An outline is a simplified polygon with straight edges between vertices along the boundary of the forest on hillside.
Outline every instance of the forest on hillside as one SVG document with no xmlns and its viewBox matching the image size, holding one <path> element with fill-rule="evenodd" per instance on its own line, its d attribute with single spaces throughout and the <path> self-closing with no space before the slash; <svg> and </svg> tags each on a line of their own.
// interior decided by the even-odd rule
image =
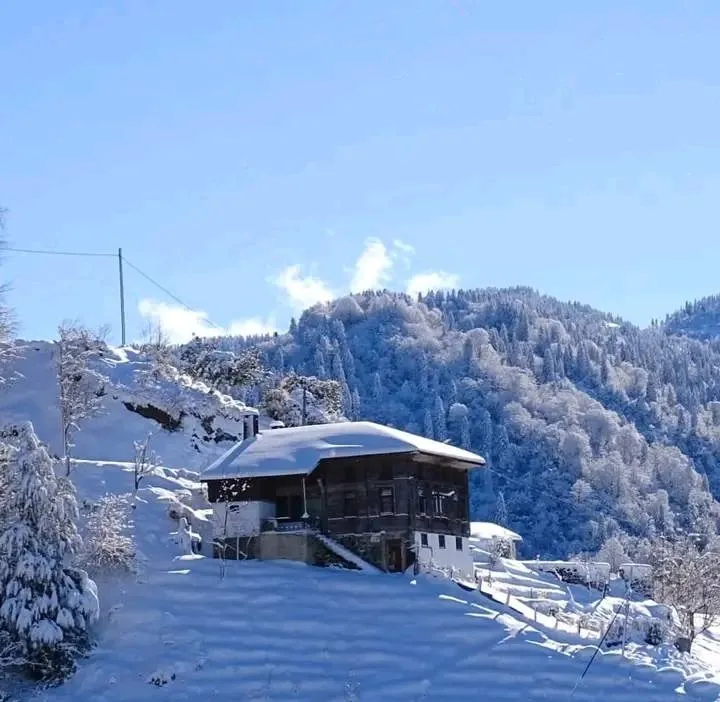
<svg viewBox="0 0 720 702">
<path fill-rule="evenodd" d="M 644 330 L 581 304 L 561 302 L 522 287 L 430 293 L 417 299 L 385 291 L 350 296 L 307 310 L 285 334 L 257 339 L 219 338 L 201 342 L 230 352 L 256 348 L 264 365 L 280 377 L 292 371 L 340 382 L 345 417 L 375 420 L 478 451 L 487 457 L 490 468 L 473 474 L 472 516 L 502 520 L 523 535 L 526 556 L 564 556 L 612 550 L 613 557 L 641 554 L 650 539 L 688 530 L 715 538 L 720 510 L 712 495 L 720 496 L 720 350 L 716 344 L 672 334 L 657 323 Z M 268 386 L 260 382 L 243 390 L 245 399 L 261 406 Z"/>
</svg>

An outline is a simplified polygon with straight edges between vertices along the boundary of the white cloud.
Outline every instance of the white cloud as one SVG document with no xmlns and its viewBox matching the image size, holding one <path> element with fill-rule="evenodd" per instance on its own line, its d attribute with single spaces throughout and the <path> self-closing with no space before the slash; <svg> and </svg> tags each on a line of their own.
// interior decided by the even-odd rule
<svg viewBox="0 0 720 702">
<path fill-rule="evenodd" d="M 361 292 L 366 290 L 382 288 L 384 284 L 390 279 L 393 261 L 385 245 L 379 239 L 371 238 L 366 241 L 365 248 L 355 263 L 353 275 L 350 285 L 350 292 Z"/>
<path fill-rule="evenodd" d="M 413 255 L 415 252 L 415 247 L 408 243 L 398 239 L 393 239 L 393 246 L 399 251 L 407 255 Z"/>
<path fill-rule="evenodd" d="M 325 282 L 315 277 L 301 275 L 301 266 L 298 264 L 287 267 L 277 276 L 270 281 L 286 293 L 290 306 L 297 311 L 302 311 L 320 302 L 327 302 L 334 297 L 333 292 Z"/>
<path fill-rule="evenodd" d="M 458 288 L 459 278 L 457 275 L 441 271 L 431 271 L 413 275 L 407 282 L 406 289 L 407 293 L 414 297 L 420 293 L 425 293 L 431 290 L 436 291 L 444 289 Z"/>
<path fill-rule="evenodd" d="M 405 266 L 406 268 L 410 268 L 412 262 L 412 258 L 415 253 L 415 247 L 408 243 L 398 239 L 393 239 L 393 258 L 399 258 Z"/>
<path fill-rule="evenodd" d="M 165 333 L 171 343 L 182 343 L 191 339 L 193 335 L 203 336 L 248 335 L 271 333 L 277 329 L 273 319 L 264 320 L 257 318 L 233 321 L 227 328 L 218 328 L 210 324 L 205 312 L 188 310 L 183 307 L 149 299 L 142 299 L 138 305 L 138 311 L 143 318 L 159 326 Z"/>
</svg>

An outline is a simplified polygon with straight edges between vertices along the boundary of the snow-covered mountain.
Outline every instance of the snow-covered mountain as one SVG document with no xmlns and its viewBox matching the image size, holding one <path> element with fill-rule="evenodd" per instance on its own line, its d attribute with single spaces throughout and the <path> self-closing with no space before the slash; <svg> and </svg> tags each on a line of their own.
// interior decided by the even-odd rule
<svg viewBox="0 0 720 702">
<path fill-rule="evenodd" d="M 153 357 L 137 350 L 103 347 L 90 363 L 103 406 L 97 415 L 81 422 L 72 455 L 85 459 L 131 461 L 134 455 L 134 441 L 142 440 L 151 432 L 151 448 L 166 465 L 189 468 L 201 468 L 233 443 L 243 433 L 243 417 L 256 411 L 167 366 L 162 374 L 154 372 Z M 0 418 L 3 423 L 31 420 L 39 437 L 55 455 L 62 455 L 62 434 L 56 373 L 56 345 L 46 341 L 18 342 L 14 356 L 4 368 L 6 383 L 0 386 Z"/>
<path fill-rule="evenodd" d="M 679 310 L 667 317 L 664 323 L 665 330 L 671 334 L 681 335 L 700 340 L 713 341 L 720 338 L 720 295 L 714 295 L 687 303 Z"/>
</svg>

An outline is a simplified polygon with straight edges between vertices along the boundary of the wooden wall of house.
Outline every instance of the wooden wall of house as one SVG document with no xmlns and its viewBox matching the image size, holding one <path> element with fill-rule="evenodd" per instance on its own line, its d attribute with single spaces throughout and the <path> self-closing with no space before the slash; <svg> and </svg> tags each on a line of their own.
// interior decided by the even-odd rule
<svg viewBox="0 0 720 702">
<path fill-rule="evenodd" d="M 325 459 L 311 475 L 311 482 L 318 483 L 314 478 L 322 480 L 322 498 L 324 506 L 323 527 L 329 534 L 356 534 L 384 531 L 389 534 L 406 535 L 415 530 L 469 536 L 468 505 L 468 483 L 466 471 L 448 465 L 443 459 L 424 457 L 421 462 L 412 454 L 386 454 L 353 458 Z M 454 492 L 457 497 L 444 500 L 445 510 L 438 510 L 432 495 L 437 492 L 446 493 Z M 386 487 L 392 489 L 392 511 L 387 509 L 387 497 L 383 500 L 383 491 Z M 426 500 L 419 499 L 418 494 L 421 489 Z"/>
<path fill-rule="evenodd" d="M 307 509 L 311 517 L 319 517 L 322 531 L 332 535 L 376 533 L 381 531 L 411 540 L 411 531 L 422 531 L 460 536 L 469 536 L 468 499 L 468 476 L 465 470 L 451 466 L 442 458 L 416 455 L 407 453 L 322 460 L 311 475 L 305 477 Z M 279 496 L 302 496 L 302 475 L 207 481 L 209 502 L 263 500 L 275 502 Z M 392 503 L 382 493 L 391 489 Z"/>
</svg>

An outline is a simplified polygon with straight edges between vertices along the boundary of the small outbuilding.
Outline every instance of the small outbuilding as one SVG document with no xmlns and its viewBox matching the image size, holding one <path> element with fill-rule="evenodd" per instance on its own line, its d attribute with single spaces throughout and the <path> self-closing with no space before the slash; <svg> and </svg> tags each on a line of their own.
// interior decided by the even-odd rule
<svg viewBox="0 0 720 702">
<path fill-rule="evenodd" d="M 522 541 L 522 537 L 516 533 L 505 527 L 491 522 L 471 522 L 470 527 L 470 543 L 471 547 L 496 554 L 506 558 L 517 559 L 517 544 Z"/>
</svg>

